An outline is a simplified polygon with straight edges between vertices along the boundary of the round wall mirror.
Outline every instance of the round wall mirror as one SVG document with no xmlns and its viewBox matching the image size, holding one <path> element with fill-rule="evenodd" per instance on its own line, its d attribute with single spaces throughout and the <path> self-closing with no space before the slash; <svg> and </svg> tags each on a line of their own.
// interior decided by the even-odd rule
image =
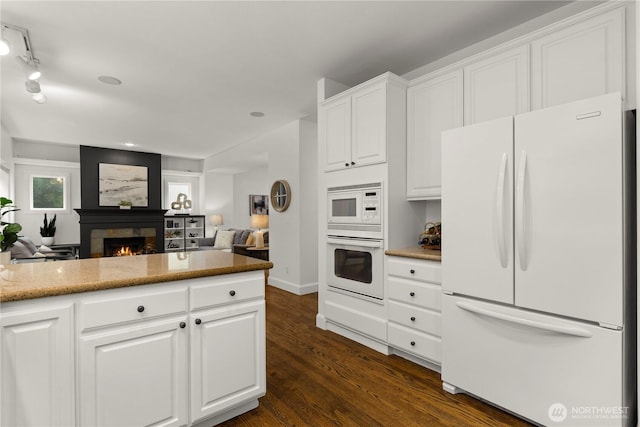
<svg viewBox="0 0 640 427">
<path fill-rule="evenodd" d="M 271 206 L 274 209 L 279 212 L 283 212 L 289 207 L 291 199 L 291 190 L 289 185 L 286 180 L 278 180 L 272 185 L 270 194 Z"/>
</svg>

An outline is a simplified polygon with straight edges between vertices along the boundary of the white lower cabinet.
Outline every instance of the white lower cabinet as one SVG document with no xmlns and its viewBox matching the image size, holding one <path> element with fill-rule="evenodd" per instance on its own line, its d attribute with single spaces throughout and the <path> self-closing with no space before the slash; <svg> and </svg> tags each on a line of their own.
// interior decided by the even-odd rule
<svg viewBox="0 0 640 427">
<path fill-rule="evenodd" d="M 1 325 L 1 409 L 1 426 L 75 426 L 74 380 L 73 303 L 42 305 L 30 303 L 23 305 L 2 306 Z"/>
<path fill-rule="evenodd" d="M 81 371 L 80 379 L 82 426 L 182 426 L 187 424 L 186 400 L 187 394 L 187 365 L 186 360 L 187 332 L 179 326 L 188 320 L 185 315 L 160 321 L 149 321 L 100 333 L 84 336 L 80 339 Z"/>
<path fill-rule="evenodd" d="M 1 426 L 135 426 L 178 427 L 199 424 L 214 425 L 254 408 L 266 390 L 266 370 L 264 272 L 256 271 L 39 299 L 1 303 Z"/>
<path fill-rule="evenodd" d="M 191 381 L 191 416 L 194 421 L 235 407 L 249 400 L 263 396 L 266 392 L 265 351 L 265 301 L 255 301 L 191 315 L 192 322 Z"/>
<path fill-rule="evenodd" d="M 391 347 L 408 353 L 417 358 L 439 365 L 441 361 L 442 345 L 441 298 L 440 275 L 441 268 L 439 262 L 426 260 L 394 257 L 387 257 L 388 317 L 388 342 Z"/>
</svg>

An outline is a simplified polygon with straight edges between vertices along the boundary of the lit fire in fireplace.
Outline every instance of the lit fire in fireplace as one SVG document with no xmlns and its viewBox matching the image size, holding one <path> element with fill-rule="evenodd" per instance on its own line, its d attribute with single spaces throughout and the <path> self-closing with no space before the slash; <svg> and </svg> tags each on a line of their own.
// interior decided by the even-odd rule
<svg viewBox="0 0 640 427">
<path fill-rule="evenodd" d="M 113 252 L 113 256 L 133 256 L 137 254 L 133 252 L 129 246 L 122 246 L 121 248 Z"/>
</svg>

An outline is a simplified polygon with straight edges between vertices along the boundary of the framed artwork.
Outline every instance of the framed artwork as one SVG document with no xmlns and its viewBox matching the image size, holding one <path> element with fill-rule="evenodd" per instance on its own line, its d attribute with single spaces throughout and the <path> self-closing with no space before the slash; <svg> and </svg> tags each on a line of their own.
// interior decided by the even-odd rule
<svg viewBox="0 0 640 427">
<path fill-rule="evenodd" d="M 99 163 L 99 206 L 117 206 L 123 201 L 131 202 L 131 206 L 138 207 L 148 207 L 148 168 L 143 166 L 121 165 L 117 164 Z"/>
<path fill-rule="evenodd" d="M 250 195 L 249 197 L 250 211 L 250 215 L 257 214 L 268 214 L 268 195 Z"/>
</svg>

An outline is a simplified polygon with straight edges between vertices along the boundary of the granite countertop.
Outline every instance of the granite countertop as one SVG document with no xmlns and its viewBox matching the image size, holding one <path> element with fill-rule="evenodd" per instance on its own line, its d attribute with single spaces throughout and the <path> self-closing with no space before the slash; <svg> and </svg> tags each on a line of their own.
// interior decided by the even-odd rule
<svg viewBox="0 0 640 427">
<path fill-rule="evenodd" d="M 386 255 L 403 257 L 421 259 L 437 261 L 441 262 L 441 251 L 433 249 L 424 249 L 420 246 L 411 247 L 400 249 L 390 249 L 385 251 Z"/>
<path fill-rule="evenodd" d="M 122 257 L 112 257 L 46 262 L 13 264 L 0 269 L 0 302 L 14 301 L 131 286 L 258 270 L 272 269 L 274 263 L 221 251 L 192 251 Z"/>
</svg>

